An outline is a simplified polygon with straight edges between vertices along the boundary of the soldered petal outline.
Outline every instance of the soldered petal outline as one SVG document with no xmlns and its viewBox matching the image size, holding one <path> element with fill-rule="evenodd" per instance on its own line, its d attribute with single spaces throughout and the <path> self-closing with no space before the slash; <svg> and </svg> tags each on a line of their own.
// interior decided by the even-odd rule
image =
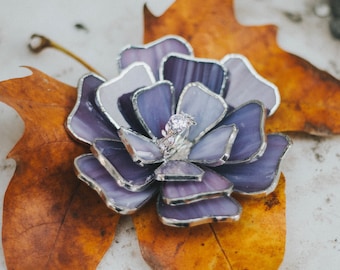
<svg viewBox="0 0 340 270">
<path fill-rule="evenodd" d="M 127 46 L 122 50 L 118 59 L 118 64 L 120 69 L 123 69 L 135 62 L 144 62 L 148 64 L 151 68 L 156 80 L 159 80 L 159 74 L 160 64 L 163 58 L 170 53 L 175 52 L 188 55 L 193 55 L 193 50 L 190 44 L 186 40 L 179 36 L 173 35 L 168 35 L 159 39 L 147 44 L 139 46 L 133 46 L 131 45 Z"/>
<path fill-rule="evenodd" d="M 232 147 L 237 136 L 238 132 L 236 125 L 222 125 L 214 129 L 209 132 L 198 141 L 191 149 L 188 159 L 189 161 L 206 165 L 211 166 L 219 166 L 225 163 L 229 158 Z"/>
<path fill-rule="evenodd" d="M 163 59 L 160 69 L 160 80 L 168 80 L 173 83 L 175 90 L 175 99 L 178 100 L 184 88 L 188 83 L 195 82 L 200 82 L 213 92 L 219 95 L 223 96 L 226 89 L 228 78 L 226 69 L 221 63 L 212 59 L 198 58 L 186 55 L 175 53 L 171 53 Z"/>
<path fill-rule="evenodd" d="M 157 166 L 155 165 L 150 165 L 140 166 L 132 160 L 130 155 L 126 150 L 123 144 L 119 141 L 112 140 L 106 139 L 96 139 L 92 145 L 91 150 L 93 154 L 112 176 L 116 180 L 118 185 L 127 189 L 134 192 L 141 191 L 145 189 L 154 182 L 154 171 Z"/>
<path fill-rule="evenodd" d="M 135 92 L 132 97 L 132 103 L 138 119 L 150 137 L 154 139 L 159 138 L 163 136 L 161 132 L 164 128 L 169 119 L 174 113 L 175 109 L 174 98 L 174 89 L 172 84 L 168 81 L 159 81 L 151 86 L 140 89 Z"/>
<path fill-rule="evenodd" d="M 176 206 L 167 205 L 162 199 L 159 195 L 157 203 L 157 211 L 159 218 L 163 224 L 175 227 L 190 227 L 208 223 L 219 222 L 237 221 L 240 217 L 241 212 L 242 208 L 236 200 L 229 196 L 222 196 L 217 198 L 205 200 L 200 201 L 189 204 L 184 204 Z"/>
<path fill-rule="evenodd" d="M 262 102 L 268 111 L 268 115 L 272 115 L 277 109 L 280 103 L 280 95 L 277 86 L 267 80 L 258 74 L 247 58 L 242 55 L 236 54 L 228 54 L 220 61 L 227 70 L 230 78 L 226 99 L 228 104 L 235 108 L 251 100 L 258 100 Z"/>
<path fill-rule="evenodd" d="M 91 145 L 94 139 L 98 137 L 107 138 L 118 138 L 116 130 L 102 114 L 95 104 L 95 91 L 104 81 L 104 79 L 95 74 L 91 73 L 84 76 L 79 80 L 77 92 L 77 100 L 74 107 L 66 120 L 66 126 L 69 133 L 76 139 L 80 141 Z"/>
<path fill-rule="evenodd" d="M 129 127 L 129 124 L 123 116 L 123 115 L 119 113 L 119 105 L 118 101 L 121 96 L 128 93 L 132 92 L 140 88 L 144 87 L 149 86 L 155 83 L 155 79 L 149 66 L 143 63 L 134 63 L 129 66 L 125 69 L 115 78 L 104 83 L 99 86 L 96 92 L 95 100 L 98 107 L 101 111 L 114 126 L 117 130 L 122 126 Z"/>
<path fill-rule="evenodd" d="M 226 115 L 219 125 L 226 125 L 235 124 L 238 130 L 238 133 L 231 150 L 229 159 L 225 163 L 246 163 L 256 161 L 259 157 L 263 155 L 267 145 L 266 136 L 264 128 L 266 116 L 266 111 L 262 103 L 258 101 L 250 101 L 250 102 L 243 104 Z"/>
<path fill-rule="evenodd" d="M 140 165 L 144 166 L 146 164 L 152 164 L 159 163 L 163 161 L 163 154 L 158 146 L 154 141 L 149 138 L 135 132 L 131 130 L 123 128 L 120 128 L 118 132 L 119 136 L 127 151 L 130 155 L 133 161 Z"/>
<path fill-rule="evenodd" d="M 198 166 L 194 164 L 187 161 L 179 160 L 168 160 L 161 164 L 155 171 L 155 176 L 156 180 L 161 181 L 174 181 L 178 182 L 193 181 L 201 181 L 205 171 Z"/>
<path fill-rule="evenodd" d="M 232 191 L 233 187 L 233 183 L 224 177 L 211 170 L 205 167 L 205 171 L 203 176 L 202 181 L 188 181 L 180 183 L 168 181 L 164 183 L 161 187 L 161 192 L 163 201 L 167 204 L 171 205 L 175 205 L 186 204 L 196 202 L 202 200 L 215 198 L 219 197 L 223 195 L 230 195 Z"/>
<path fill-rule="evenodd" d="M 76 158 L 74 162 L 75 170 L 78 178 L 84 182 L 98 193 L 105 203 L 107 207 L 120 214 L 127 215 L 133 214 L 152 198 L 157 193 L 159 188 L 156 184 L 150 186 L 144 190 L 139 192 L 133 192 L 119 186 L 116 181 L 92 154 L 84 154 Z"/>
<path fill-rule="evenodd" d="M 219 167 L 215 167 L 214 170 L 228 179 L 234 184 L 234 191 L 240 193 L 248 195 L 265 194 L 271 193 L 277 186 L 280 175 L 280 169 L 281 161 L 292 143 L 288 136 L 281 134 L 269 134 L 267 137 L 267 147 L 265 152 L 257 161 L 250 163 L 230 164 L 226 164 Z"/>
<path fill-rule="evenodd" d="M 190 115 L 196 123 L 196 125 L 192 125 L 189 131 L 188 140 L 195 143 L 203 136 L 214 127 L 223 119 L 227 112 L 228 106 L 224 100 L 221 96 L 211 91 L 202 84 L 198 82 L 193 83 L 189 83 L 184 89 L 179 99 L 176 110 L 176 113 L 184 113 Z"/>
</svg>

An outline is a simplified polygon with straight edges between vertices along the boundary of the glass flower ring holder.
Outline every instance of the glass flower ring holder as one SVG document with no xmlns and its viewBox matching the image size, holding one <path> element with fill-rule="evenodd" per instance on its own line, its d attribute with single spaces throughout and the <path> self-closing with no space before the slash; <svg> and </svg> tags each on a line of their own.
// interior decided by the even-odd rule
<svg viewBox="0 0 340 270">
<path fill-rule="evenodd" d="M 265 119 L 273 114 L 280 104 L 280 97 L 277 87 L 258 75 L 247 59 L 241 55 L 233 54 L 226 55 L 222 60 L 196 58 L 189 43 L 179 36 L 166 36 L 151 43 L 140 46 L 129 46 L 123 49 L 118 58 L 120 73 L 117 77 L 107 81 L 93 73 L 83 76 L 79 81 L 77 102 L 67 119 L 66 128 L 74 138 L 89 145 L 89 153 L 76 157 L 74 163 L 78 178 L 97 191 L 109 208 L 121 214 L 132 214 L 156 196 L 157 212 L 160 220 L 166 225 L 180 227 L 197 225 L 212 222 L 239 220 L 243 208 L 232 196 L 233 191 L 248 195 L 267 194 L 275 190 L 280 174 L 280 163 L 291 143 L 290 138 L 282 134 L 265 134 Z"/>
</svg>

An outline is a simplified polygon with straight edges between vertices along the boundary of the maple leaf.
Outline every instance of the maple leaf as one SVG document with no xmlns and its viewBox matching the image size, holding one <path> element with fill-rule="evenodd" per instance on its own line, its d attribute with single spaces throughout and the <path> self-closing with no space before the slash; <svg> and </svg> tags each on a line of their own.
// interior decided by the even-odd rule
<svg viewBox="0 0 340 270">
<path fill-rule="evenodd" d="M 8 156 L 17 161 L 17 168 L 5 195 L 3 219 L 3 247 L 8 269 L 70 269 L 95 268 L 110 245 L 112 241 L 119 216 L 108 209 L 97 194 L 76 178 L 73 169 L 73 158 L 88 149 L 70 138 L 64 128 L 65 119 L 73 107 L 76 99 L 76 90 L 32 68 L 33 74 L 28 77 L 0 82 L 0 100 L 13 107 L 22 117 L 25 123 L 25 134 Z M 149 204 L 136 215 L 134 219 L 144 257 L 151 266 L 157 268 L 191 268 L 198 265 L 210 269 L 220 265 L 227 269 L 236 265 L 246 266 L 246 262 L 252 265 L 255 261 L 264 266 L 277 267 L 282 259 L 285 241 L 285 214 L 284 179 L 282 175 L 280 182 L 275 192 L 266 197 L 252 199 L 242 196 L 236 197 L 244 207 L 241 221 L 234 224 L 217 224 L 181 229 L 164 226 L 159 221 L 153 204 Z M 263 252 L 272 253 L 268 262 L 258 258 Z M 251 260 L 243 260 L 252 253 Z M 276 232 L 274 238 L 267 232 Z M 240 242 L 240 236 L 248 240 Z M 253 252 L 260 248 L 262 252 Z"/>
<path fill-rule="evenodd" d="M 133 218 L 139 242 L 143 257 L 153 269 L 198 269 L 245 269 L 278 269 L 284 256 L 286 231 L 285 220 L 285 180 L 282 174 L 280 181 L 275 191 L 269 195 L 251 199 L 247 196 L 233 196 L 239 201 L 243 208 L 242 215 L 238 222 L 230 223 L 207 224 L 195 227 L 178 229 L 162 225 L 157 216 L 154 204 L 150 204 L 137 213 Z"/>
<path fill-rule="evenodd" d="M 119 217 L 108 209 L 96 193 L 77 180 L 73 171 L 73 159 L 88 149 L 70 139 L 64 130 L 64 123 L 76 100 L 76 92 L 74 88 L 63 84 L 33 69 L 33 75 L 25 78 L 11 80 L 0 83 L 0 100 L 16 109 L 22 117 L 26 126 L 24 136 L 8 156 L 17 160 L 17 169 L 5 195 L 3 226 L 3 245 L 8 269 L 41 268 L 51 269 L 70 268 L 95 268 L 111 243 Z M 161 18 L 155 18 L 145 9 L 145 42 L 151 41 L 166 34 L 179 34 L 191 42 L 198 57 L 221 58 L 228 53 L 241 53 L 248 57 L 262 76 L 280 87 L 282 103 L 275 115 L 267 121 L 267 131 L 304 131 L 323 135 L 340 132 L 340 123 L 334 121 L 340 112 L 336 105 L 340 97 L 339 82 L 329 75 L 318 70 L 305 61 L 281 50 L 276 44 L 276 30 L 275 26 L 241 27 L 235 20 L 232 8 L 232 1 L 213 0 L 201 1 L 178 0 Z M 135 215 L 134 220 L 143 256 L 152 267 L 166 269 L 193 268 L 199 266 L 206 269 L 221 268 L 277 269 L 283 258 L 285 242 L 285 181 L 282 175 L 277 189 L 267 197 L 253 198 L 242 196 L 236 197 L 243 207 L 243 213 L 240 221 L 233 224 L 211 224 L 192 228 L 180 229 L 165 227 L 158 221 L 154 204 L 150 204 Z"/>
<path fill-rule="evenodd" d="M 33 75 L 24 78 L 8 80 L 0 83 L 0 100 L 14 108 L 22 118 L 25 124 L 25 131 L 23 136 L 8 156 L 16 160 L 17 168 L 5 195 L 3 213 L 3 248 L 8 269 L 72 269 L 95 268 L 111 244 L 119 217 L 107 208 L 97 194 L 76 178 L 73 168 L 73 161 L 74 157 L 87 151 L 87 147 L 73 141 L 66 132 L 64 126 L 65 119 L 73 107 L 76 100 L 76 89 L 51 78 L 32 68 Z"/>
<path fill-rule="evenodd" d="M 276 43 L 277 30 L 275 26 L 270 25 L 264 26 L 246 27 L 239 24 L 235 18 L 232 0 L 211 0 L 203 1 L 177 0 L 160 19 L 155 17 L 145 8 L 145 42 L 149 42 L 167 34 L 177 34 L 183 36 L 193 46 L 196 56 L 201 57 L 220 59 L 228 53 L 239 53 L 245 55 L 250 61 L 259 74 L 279 87 L 281 98 L 281 103 L 275 114 L 267 120 L 266 124 L 268 132 L 285 131 L 302 131 L 317 135 L 327 135 L 340 133 L 340 124 L 338 120 L 340 113 L 339 103 L 340 99 L 340 82 L 329 74 L 319 70 L 306 61 L 282 50 Z"/>
</svg>

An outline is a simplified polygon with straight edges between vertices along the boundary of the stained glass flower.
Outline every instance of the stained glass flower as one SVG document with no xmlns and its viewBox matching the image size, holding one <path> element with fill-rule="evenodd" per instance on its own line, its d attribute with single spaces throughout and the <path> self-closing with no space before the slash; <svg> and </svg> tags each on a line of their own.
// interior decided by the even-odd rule
<svg viewBox="0 0 340 270">
<path fill-rule="evenodd" d="M 78 177 L 99 193 L 108 207 L 121 214 L 132 214 L 152 198 L 157 196 L 157 211 L 161 221 L 170 226 L 192 226 L 210 222 L 234 220 L 240 219 L 241 205 L 230 195 L 234 192 L 251 195 L 271 192 L 275 189 L 279 177 L 281 160 L 291 143 L 289 138 L 282 134 L 265 134 L 264 127 L 266 117 L 274 113 L 280 102 L 278 90 L 275 86 L 258 75 L 246 58 L 240 55 L 233 54 L 225 56 L 221 61 L 194 57 L 192 47 L 181 37 L 167 36 L 147 45 L 126 47 L 121 51 L 118 61 L 121 72 L 116 78 L 107 81 L 94 74 L 88 74 L 80 80 L 78 90 L 78 100 L 67 120 L 67 129 L 77 139 L 90 145 L 91 153 L 82 155 L 75 159 L 75 166 Z"/>
</svg>

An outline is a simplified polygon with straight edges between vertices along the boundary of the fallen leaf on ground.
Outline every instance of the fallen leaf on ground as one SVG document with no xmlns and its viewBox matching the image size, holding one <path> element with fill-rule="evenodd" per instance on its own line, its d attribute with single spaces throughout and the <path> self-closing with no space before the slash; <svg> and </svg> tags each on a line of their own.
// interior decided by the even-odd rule
<svg viewBox="0 0 340 270">
<path fill-rule="evenodd" d="M 23 136 L 8 156 L 16 160 L 17 168 L 6 192 L 4 201 L 2 239 L 7 269 L 95 269 L 103 256 L 111 244 L 119 217 L 108 209 L 97 194 L 76 178 L 73 168 L 73 158 L 89 149 L 71 139 L 66 132 L 64 125 L 67 116 L 75 104 L 77 92 L 75 88 L 66 85 L 32 68 L 33 75 L 23 78 L 0 82 L 0 100 L 15 109 L 22 118 L 25 124 L 25 131 Z"/>
<path fill-rule="evenodd" d="M 144 38 L 146 43 L 168 34 L 174 34 L 181 35 L 190 42 L 194 49 L 195 55 L 199 57 L 220 59 L 225 55 L 231 53 L 239 53 L 246 56 L 259 74 L 279 87 L 281 98 L 281 105 L 275 114 L 267 120 L 267 132 L 301 131 L 317 135 L 340 134 L 340 82 L 329 74 L 316 68 L 306 61 L 284 51 L 278 46 L 276 41 L 277 31 L 276 27 L 271 25 L 263 26 L 242 26 L 235 19 L 232 0 L 212 0 L 202 1 L 178 0 L 160 17 L 154 17 L 145 7 L 145 33 Z"/>
<path fill-rule="evenodd" d="M 286 203 L 285 198 L 285 180 L 282 174 L 279 184 L 275 191 L 269 195 L 255 198 L 241 195 L 233 196 L 239 201 L 243 208 L 240 220 L 236 222 L 203 225 L 190 228 L 174 228 L 165 226 L 158 220 L 154 203 L 150 203 L 133 217 L 139 242 L 143 257 L 153 269 L 171 270 L 176 269 L 226 269 L 278 269 L 283 259 L 285 248 L 286 227 L 285 212 Z"/>
</svg>

